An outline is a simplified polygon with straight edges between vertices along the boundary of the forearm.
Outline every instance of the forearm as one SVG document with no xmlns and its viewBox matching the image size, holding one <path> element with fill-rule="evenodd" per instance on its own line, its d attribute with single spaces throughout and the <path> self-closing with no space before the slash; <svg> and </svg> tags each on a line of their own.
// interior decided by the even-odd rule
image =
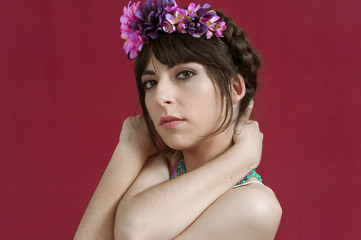
<svg viewBox="0 0 361 240">
<path fill-rule="evenodd" d="M 166 181 L 150 187 L 142 192 L 132 192 L 121 201 L 118 208 L 116 226 L 118 232 L 127 231 L 130 235 L 135 234 L 136 238 L 145 239 L 171 239 L 180 233 L 187 227 L 209 206 L 220 196 L 232 187 L 237 181 L 254 167 L 249 159 L 242 159 L 239 149 L 232 147 L 226 153 L 196 169 L 186 174 L 172 180 Z"/>
<path fill-rule="evenodd" d="M 123 144 L 119 143 L 117 146 L 111 159 L 98 186 L 93 195 L 81 221 L 74 238 L 78 240 L 83 239 L 89 240 L 96 239 L 114 239 L 114 222 L 116 209 L 121 198 L 137 176 L 146 158 L 138 149 L 133 149 L 127 144 Z"/>
</svg>

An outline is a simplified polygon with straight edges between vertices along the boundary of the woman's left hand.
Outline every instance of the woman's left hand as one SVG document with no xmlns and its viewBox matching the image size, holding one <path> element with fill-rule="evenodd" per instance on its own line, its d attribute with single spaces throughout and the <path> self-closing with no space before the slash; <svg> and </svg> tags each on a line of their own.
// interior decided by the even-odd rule
<svg viewBox="0 0 361 240">
<path fill-rule="evenodd" d="M 263 144 L 263 133 L 260 131 L 258 121 L 249 120 L 249 118 L 253 108 L 253 99 L 247 108 L 244 116 L 239 121 L 236 126 L 235 131 L 233 138 L 234 143 L 236 148 L 241 152 L 245 159 L 249 159 L 252 169 L 256 168 L 259 164 L 261 160 Z"/>
</svg>

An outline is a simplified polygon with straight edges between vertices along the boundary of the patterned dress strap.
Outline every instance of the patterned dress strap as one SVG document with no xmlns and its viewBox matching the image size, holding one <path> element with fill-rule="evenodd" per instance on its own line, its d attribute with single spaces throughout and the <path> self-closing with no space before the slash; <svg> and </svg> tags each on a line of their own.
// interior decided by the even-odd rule
<svg viewBox="0 0 361 240">
<path fill-rule="evenodd" d="M 253 169 L 244 177 L 237 183 L 233 186 L 233 188 L 237 188 L 241 186 L 250 184 L 251 183 L 258 182 L 262 184 L 263 181 L 260 175 Z M 171 175 L 170 174 L 170 179 L 172 179 L 186 173 L 186 167 L 185 162 L 183 157 L 181 157 L 181 158 L 177 163 L 174 168 Z M 254 181 L 247 181 L 252 177 L 258 178 L 256 179 L 258 180 Z"/>
</svg>

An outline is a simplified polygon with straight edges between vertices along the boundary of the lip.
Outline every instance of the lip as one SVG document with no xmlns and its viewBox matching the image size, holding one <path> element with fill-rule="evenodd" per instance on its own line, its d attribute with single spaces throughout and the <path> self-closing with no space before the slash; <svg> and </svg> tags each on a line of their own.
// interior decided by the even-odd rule
<svg viewBox="0 0 361 240">
<path fill-rule="evenodd" d="M 172 128 L 182 123 L 183 121 L 184 120 L 173 116 L 165 116 L 167 117 L 162 117 L 160 120 L 160 125 L 164 128 L 169 129 L 167 128 Z"/>
</svg>

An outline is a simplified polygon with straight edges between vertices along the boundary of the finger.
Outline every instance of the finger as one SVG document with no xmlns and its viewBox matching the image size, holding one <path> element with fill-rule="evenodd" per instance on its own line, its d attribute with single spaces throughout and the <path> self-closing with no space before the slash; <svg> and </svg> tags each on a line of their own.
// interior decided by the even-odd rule
<svg viewBox="0 0 361 240">
<path fill-rule="evenodd" d="M 252 98 L 248 105 L 245 111 L 244 116 L 244 120 L 247 121 L 248 121 L 252 112 L 254 104 L 254 100 Z"/>
<path fill-rule="evenodd" d="M 249 123 L 250 116 L 252 112 L 254 103 L 254 102 L 252 98 L 244 112 L 239 120 L 237 125 L 239 126 L 242 125 Z"/>
</svg>

